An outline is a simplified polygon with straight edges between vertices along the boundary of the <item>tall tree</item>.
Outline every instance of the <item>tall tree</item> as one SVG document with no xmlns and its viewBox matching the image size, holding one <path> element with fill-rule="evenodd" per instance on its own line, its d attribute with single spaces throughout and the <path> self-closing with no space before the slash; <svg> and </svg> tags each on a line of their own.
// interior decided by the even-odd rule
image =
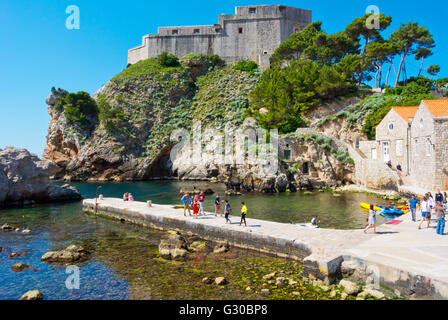
<svg viewBox="0 0 448 320">
<path fill-rule="evenodd" d="M 421 63 L 419 71 L 418 76 L 420 76 L 423 68 L 423 64 L 425 59 L 432 55 L 433 55 L 433 53 L 431 49 L 424 47 L 422 47 L 417 50 L 415 54 L 415 60 L 421 60 Z"/>
<path fill-rule="evenodd" d="M 353 38 L 357 38 L 362 37 L 365 42 L 360 54 L 362 55 L 362 65 L 365 66 L 365 61 L 368 45 L 372 40 L 376 40 L 380 37 L 380 33 L 390 26 L 392 20 L 392 16 L 386 16 L 383 14 L 378 14 L 379 22 L 379 28 L 377 29 L 368 24 L 374 14 L 375 13 L 370 13 L 358 18 L 357 18 L 350 24 L 346 28 L 346 33 Z M 362 71 L 359 81 L 361 82 L 363 78 L 363 73 Z"/>
<path fill-rule="evenodd" d="M 393 46 L 390 42 L 384 41 L 377 41 L 369 43 L 367 47 L 367 52 L 366 56 L 373 66 L 375 70 L 375 83 L 376 87 L 381 87 L 382 77 L 382 67 L 385 62 L 390 60 L 387 58 L 395 51 Z"/>
<path fill-rule="evenodd" d="M 430 48 L 434 47 L 434 41 L 432 36 L 430 32 L 425 27 L 421 26 L 414 22 L 410 22 L 407 24 L 401 24 L 400 28 L 392 33 L 389 39 L 390 42 L 398 49 L 398 53 L 401 54 L 401 59 L 396 79 L 395 86 L 397 86 L 400 78 L 401 73 L 407 56 L 414 54 L 421 48 Z"/>
<path fill-rule="evenodd" d="M 427 70 L 427 73 L 431 75 L 431 76 L 435 76 L 439 73 L 441 68 L 440 69 L 440 65 L 430 65 Z"/>
</svg>

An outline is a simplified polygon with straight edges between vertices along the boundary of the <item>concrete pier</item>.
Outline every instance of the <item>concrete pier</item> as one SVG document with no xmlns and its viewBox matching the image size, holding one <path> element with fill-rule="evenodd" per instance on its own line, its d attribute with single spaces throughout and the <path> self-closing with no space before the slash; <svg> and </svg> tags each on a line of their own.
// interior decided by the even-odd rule
<svg viewBox="0 0 448 320">
<path fill-rule="evenodd" d="M 106 198 L 98 201 L 98 214 L 121 219 L 147 227 L 178 230 L 182 232 L 190 232 L 207 239 L 217 241 L 224 241 L 236 246 L 273 254 L 284 257 L 303 261 L 305 275 L 333 283 L 341 274 L 341 265 L 356 265 L 355 275 L 365 280 L 397 290 L 404 294 L 439 299 L 448 299 L 448 237 L 437 235 L 434 229 L 417 230 L 418 224 L 411 221 L 409 215 L 398 218 L 399 223 L 394 225 L 382 225 L 377 228 L 378 234 L 364 234 L 362 230 L 334 230 L 313 228 L 306 224 L 300 225 L 287 224 L 254 219 L 247 217 L 248 227 L 239 226 L 240 217 L 231 217 L 232 224 L 226 224 L 224 219 L 209 213 L 196 219 L 184 217 L 183 210 L 176 209 L 172 206 L 153 204 L 151 208 L 142 202 L 125 202 L 121 199 Z M 83 202 L 84 211 L 95 212 L 95 199 L 88 199 Z"/>
</svg>

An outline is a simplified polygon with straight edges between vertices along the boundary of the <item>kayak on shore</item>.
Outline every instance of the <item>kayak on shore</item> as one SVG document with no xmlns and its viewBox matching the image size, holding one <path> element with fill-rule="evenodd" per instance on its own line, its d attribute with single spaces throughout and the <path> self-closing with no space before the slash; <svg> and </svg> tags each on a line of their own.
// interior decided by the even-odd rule
<svg viewBox="0 0 448 320">
<path fill-rule="evenodd" d="M 393 212 L 393 211 L 400 212 L 402 212 L 398 214 L 404 214 L 408 212 L 409 210 L 410 209 L 406 206 L 391 206 L 393 205 L 381 206 L 383 205 L 377 206 L 375 204 L 374 209 L 376 211 L 381 211 L 385 209 L 390 211 Z M 360 205 L 362 209 L 370 210 L 370 204 L 365 203 L 361 203 Z"/>
</svg>

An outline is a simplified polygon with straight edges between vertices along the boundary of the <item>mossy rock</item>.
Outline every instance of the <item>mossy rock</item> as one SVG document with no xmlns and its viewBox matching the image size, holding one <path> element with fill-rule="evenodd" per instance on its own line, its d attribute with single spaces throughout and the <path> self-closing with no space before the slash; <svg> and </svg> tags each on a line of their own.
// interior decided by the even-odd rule
<svg viewBox="0 0 448 320">
<path fill-rule="evenodd" d="M 310 191 L 307 191 L 303 192 L 303 195 L 313 195 L 314 193 Z"/>
</svg>

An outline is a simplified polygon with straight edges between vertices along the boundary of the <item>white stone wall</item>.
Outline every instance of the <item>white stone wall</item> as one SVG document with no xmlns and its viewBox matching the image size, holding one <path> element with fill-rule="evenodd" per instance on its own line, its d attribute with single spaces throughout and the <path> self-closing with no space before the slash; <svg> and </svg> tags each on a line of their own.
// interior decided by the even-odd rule
<svg viewBox="0 0 448 320">
<path fill-rule="evenodd" d="M 412 185 L 431 190 L 437 189 L 436 176 L 436 154 L 433 148 L 434 147 L 428 148 L 428 141 L 430 141 L 432 145 L 437 143 L 435 133 L 436 128 L 433 117 L 429 110 L 422 104 L 421 104 L 415 116 L 411 126 L 411 162 L 410 173 Z"/>
<path fill-rule="evenodd" d="M 409 143 L 410 129 L 408 122 L 403 119 L 399 114 L 392 109 L 377 127 L 376 130 L 376 139 L 379 143 L 377 148 L 378 159 L 387 162 L 384 156 L 383 145 L 384 141 L 389 143 L 389 157 L 394 169 L 399 164 L 401 165 L 403 172 L 407 173 L 408 165 L 408 150 L 410 147 Z M 396 147 L 400 142 L 401 148 Z M 389 129 L 392 124 L 393 129 Z M 398 149 L 402 149 L 400 154 Z"/>
<path fill-rule="evenodd" d="M 434 190 L 440 189 L 443 190 L 448 190 L 448 119 L 436 119 L 434 123 L 435 129 L 435 144 L 434 149 L 436 162 L 435 169 L 435 173 Z"/>
</svg>

